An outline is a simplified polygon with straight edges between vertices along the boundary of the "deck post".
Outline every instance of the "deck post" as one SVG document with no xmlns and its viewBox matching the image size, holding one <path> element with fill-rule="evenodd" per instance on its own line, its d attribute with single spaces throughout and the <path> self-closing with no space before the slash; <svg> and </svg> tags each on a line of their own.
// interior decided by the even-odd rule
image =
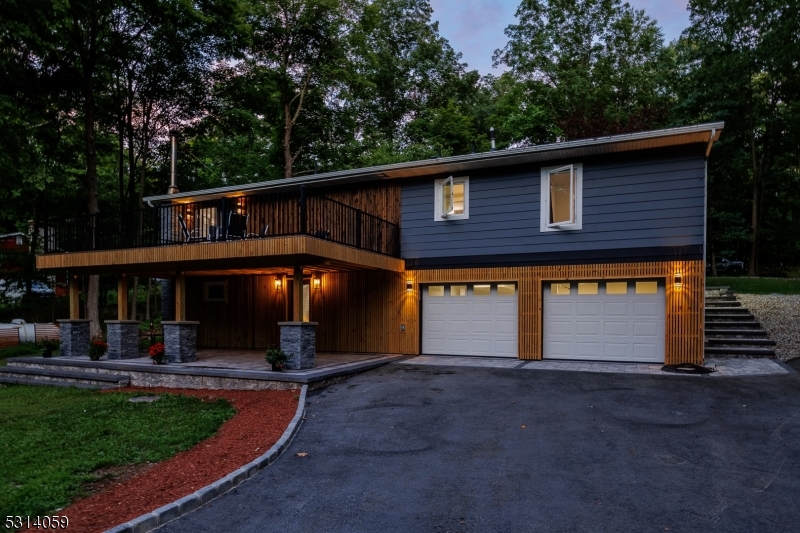
<svg viewBox="0 0 800 533">
<path fill-rule="evenodd" d="M 128 320 L 128 288 L 127 277 L 124 273 L 118 276 L 117 290 L 118 294 L 117 316 L 117 320 L 122 321 Z"/>
<path fill-rule="evenodd" d="M 302 322 L 304 314 L 303 311 L 303 266 L 295 266 L 293 276 L 293 322 Z"/>
<path fill-rule="evenodd" d="M 186 313 L 185 309 L 186 303 L 186 281 L 184 273 L 178 273 L 175 278 L 175 321 L 181 322 L 186 320 Z"/>
<path fill-rule="evenodd" d="M 80 300 L 79 296 L 80 290 L 78 275 L 71 275 L 69 281 L 69 318 L 72 320 L 80 320 Z"/>
</svg>

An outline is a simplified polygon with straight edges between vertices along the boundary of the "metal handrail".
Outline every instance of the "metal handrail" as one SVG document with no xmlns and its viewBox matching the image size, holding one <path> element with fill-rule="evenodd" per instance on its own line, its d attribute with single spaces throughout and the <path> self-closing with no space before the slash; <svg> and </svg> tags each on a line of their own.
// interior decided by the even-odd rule
<svg viewBox="0 0 800 533">
<path fill-rule="evenodd" d="M 321 195 L 311 193 L 302 187 L 294 191 L 264 194 L 180 204 L 167 204 L 121 212 L 84 215 L 63 219 L 50 220 L 44 223 L 44 254 L 101 250 L 109 250 L 237 240 L 278 236 L 307 235 L 358 248 L 396 257 L 400 256 L 400 229 L 398 225 Z M 236 214 L 236 224 L 232 223 L 232 214 Z"/>
</svg>

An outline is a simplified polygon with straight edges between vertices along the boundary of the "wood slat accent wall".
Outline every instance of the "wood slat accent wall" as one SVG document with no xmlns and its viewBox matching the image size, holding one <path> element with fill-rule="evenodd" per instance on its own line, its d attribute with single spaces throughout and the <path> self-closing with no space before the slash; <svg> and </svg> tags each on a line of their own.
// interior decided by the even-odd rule
<svg viewBox="0 0 800 533">
<path fill-rule="evenodd" d="M 486 281 L 517 281 L 519 289 L 519 359 L 537 360 L 542 358 L 542 281 L 611 279 L 666 278 L 666 297 L 667 303 L 665 360 L 667 364 L 688 363 L 703 364 L 704 323 L 704 294 L 705 270 L 702 261 L 674 261 L 669 262 L 608 264 L 596 265 L 572 265 L 471 269 L 450 269 L 407 271 L 407 277 L 414 279 L 414 293 L 419 297 L 419 284 L 436 283 Z M 677 289 L 673 283 L 673 276 L 678 270 L 683 274 L 683 286 Z M 420 353 L 418 345 L 415 353 Z"/>
<path fill-rule="evenodd" d="M 415 294 L 405 290 L 405 276 L 399 273 L 385 272 L 353 272 L 349 273 L 329 273 L 321 276 L 321 289 L 312 290 L 310 320 L 320 323 L 317 327 L 317 349 L 321 351 L 416 354 L 418 350 L 418 300 Z M 400 331 L 403 324 L 406 330 Z"/>
<path fill-rule="evenodd" d="M 274 289 L 274 276 L 226 276 L 222 277 L 196 278 L 188 277 L 186 281 L 187 291 L 187 320 L 198 321 L 197 342 L 199 347 L 258 349 L 266 348 L 267 344 L 279 345 L 279 327 L 277 323 L 286 320 L 286 299 L 287 295 L 285 283 L 279 291 Z M 227 281 L 227 302 L 204 302 L 204 285 L 205 281 Z"/>
<path fill-rule="evenodd" d="M 356 187 L 344 188 L 339 187 L 335 190 L 323 191 L 323 195 L 331 199 L 342 203 L 395 224 L 399 225 L 401 216 L 401 188 L 400 184 L 381 183 L 376 185 L 361 185 Z"/>
</svg>

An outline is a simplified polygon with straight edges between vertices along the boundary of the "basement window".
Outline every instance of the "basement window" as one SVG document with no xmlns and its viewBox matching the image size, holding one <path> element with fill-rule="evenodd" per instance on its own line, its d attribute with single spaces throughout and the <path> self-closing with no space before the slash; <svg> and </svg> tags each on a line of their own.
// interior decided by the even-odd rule
<svg viewBox="0 0 800 533">
<path fill-rule="evenodd" d="M 227 281 L 220 281 L 216 282 L 204 282 L 204 301 L 209 302 L 227 302 Z"/>
<path fill-rule="evenodd" d="M 555 167 L 544 167 L 541 171 L 540 231 L 544 232 L 574 230 L 582 230 L 582 164 L 572 164 Z"/>
<path fill-rule="evenodd" d="M 434 221 L 469 219 L 469 179 L 466 177 L 455 178 L 451 176 L 446 179 L 435 181 L 435 204 Z"/>
</svg>

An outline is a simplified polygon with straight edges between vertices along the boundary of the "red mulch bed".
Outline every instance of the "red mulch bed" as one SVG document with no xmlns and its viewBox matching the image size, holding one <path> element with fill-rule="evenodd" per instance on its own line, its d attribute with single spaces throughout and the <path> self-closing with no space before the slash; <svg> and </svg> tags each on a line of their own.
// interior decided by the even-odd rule
<svg viewBox="0 0 800 533">
<path fill-rule="evenodd" d="M 131 392 L 184 394 L 211 400 L 224 397 L 236 408 L 237 414 L 223 424 L 214 436 L 171 458 L 146 468 L 128 479 L 121 478 L 107 484 L 97 493 L 76 502 L 56 514 L 69 517 L 69 531 L 93 533 L 104 531 L 190 494 L 241 467 L 263 454 L 280 438 L 296 412 L 300 391 L 234 391 L 128 387 L 113 392 Z"/>
</svg>

